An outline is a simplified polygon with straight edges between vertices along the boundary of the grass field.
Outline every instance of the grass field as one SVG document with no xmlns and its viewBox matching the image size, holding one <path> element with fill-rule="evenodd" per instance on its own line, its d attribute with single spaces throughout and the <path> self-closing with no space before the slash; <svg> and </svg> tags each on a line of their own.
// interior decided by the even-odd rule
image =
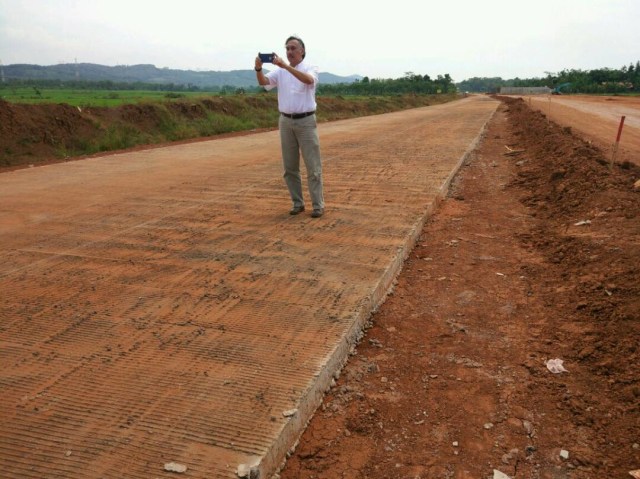
<svg viewBox="0 0 640 479">
<path fill-rule="evenodd" d="M 204 92 L 178 92 L 131 90 L 65 89 L 57 88 L 53 89 L 30 87 L 16 87 L 0 86 L 0 98 L 8 102 L 34 104 L 53 103 L 57 104 L 64 103 L 74 106 L 86 107 L 91 106 L 115 106 L 150 101 L 154 102 L 161 101 L 169 101 L 182 98 L 198 98 L 215 95 L 220 93 Z"/>
</svg>

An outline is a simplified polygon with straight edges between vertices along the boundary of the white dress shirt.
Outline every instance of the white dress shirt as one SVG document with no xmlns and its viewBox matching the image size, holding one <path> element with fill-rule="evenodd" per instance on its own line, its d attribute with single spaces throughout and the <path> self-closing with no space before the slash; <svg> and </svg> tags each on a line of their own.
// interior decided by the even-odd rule
<svg viewBox="0 0 640 479">
<path fill-rule="evenodd" d="M 311 112 L 316 110 L 316 104 L 315 95 L 318 82 L 318 67 L 310 65 L 303 61 L 294 67 L 295 69 L 313 76 L 314 80 L 313 84 L 305 84 L 299 80 L 285 69 L 279 67 L 265 75 L 269 82 L 265 87 L 266 91 L 277 87 L 278 91 L 278 103 L 280 112 L 290 114 Z"/>
</svg>

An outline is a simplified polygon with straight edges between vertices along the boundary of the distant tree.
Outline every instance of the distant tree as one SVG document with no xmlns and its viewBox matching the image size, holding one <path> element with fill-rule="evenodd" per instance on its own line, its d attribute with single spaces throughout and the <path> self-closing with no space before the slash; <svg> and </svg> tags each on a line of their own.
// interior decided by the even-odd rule
<svg viewBox="0 0 640 479">
<path fill-rule="evenodd" d="M 501 86 L 505 86 L 505 81 L 499 77 L 474 77 L 458 83 L 457 87 L 461 91 L 465 91 L 477 93 L 494 93 L 498 91 Z"/>
</svg>

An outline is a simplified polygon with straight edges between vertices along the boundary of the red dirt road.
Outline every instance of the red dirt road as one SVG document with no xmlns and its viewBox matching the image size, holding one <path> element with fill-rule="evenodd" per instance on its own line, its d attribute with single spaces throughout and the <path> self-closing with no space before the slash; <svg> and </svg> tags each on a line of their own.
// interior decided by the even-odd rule
<svg viewBox="0 0 640 479">
<path fill-rule="evenodd" d="M 596 144 L 610 160 L 613 154 L 613 150 L 622 116 L 626 116 L 615 161 L 630 161 L 640 164 L 638 153 L 640 149 L 640 97 L 600 96 L 572 95 L 552 95 L 550 96 L 536 96 L 526 97 L 525 101 L 532 107 L 540 111 L 553 121 L 561 125 L 570 127 L 583 138 Z"/>
<path fill-rule="evenodd" d="M 0 173 L 0 312 L 1 396 L 0 469 L 4 478 L 145 478 L 172 476 L 163 465 L 174 462 L 188 467 L 184 477 L 235 477 L 240 464 L 250 465 L 264 478 L 279 466 L 358 337 L 363 323 L 384 297 L 404 258 L 408 255 L 426 216 L 446 189 L 451 176 L 499 103 L 487 97 L 475 97 L 444 105 L 321 125 L 328 211 L 322 219 L 288 215 L 290 203 L 282 181 L 277 132 L 186 144 Z"/>
<path fill-rule="evenodd" d="M 589 133 L 577 130 L 585 115 L 576 109 L 558 126 L 527 108 L 527 100 L 500 106 L 477 150 L 468 157 L 446 198 L 422 226 L 423 215 L 437 204 L 435 192 L 446 185 L 454 165 L 496 105 L 484 96 L 472 101 L 321 126 L 329 211 L 320 221 L 291 216 L 280 176 L 275 133 L 127 154 L 0 174 L 1 287 L 0 314 L 1 393 L 0 468 L 7 477 L 147 478 L 152 477 L 236 477 L 236 464 L 264 456 L 260 477 L 277 464 L 315 403 L 322 403 L 280 475 L 281 479 L 394 478 L 490 479 L 500 470 L 513 479 L 581 479 L 626 477 L 640 466 L 640 379 L 638 375 L 640 326 L 640 193 L 632 189 L 640 170 L 632 165 L 610 166 Z M 337 349 L 346 355 L 369 311 L 382 299 L 403 257 L 409 254 L 390 297 L 369 320 L 368 330 L 326 397 Z M 544 363 L 561 357 L 568 372 L 553 375 Z M 189 467 L 182 476 L 162 469 L 171 460 Z M 608 132 L 595 115 L 584 126 Z M 629 162 L 638 158 L 638 149 L 627 150 Z M 293 417 L 282 414 L 298 406 Z"/>
</svg>

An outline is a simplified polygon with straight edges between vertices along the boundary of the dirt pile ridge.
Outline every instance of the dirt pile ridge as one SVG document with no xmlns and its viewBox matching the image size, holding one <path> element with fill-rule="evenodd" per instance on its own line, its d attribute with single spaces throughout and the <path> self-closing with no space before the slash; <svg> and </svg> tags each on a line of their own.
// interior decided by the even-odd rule
<svg viewBox="0 0 640 479">
<path fill-rule="evenodd" d="M 0 100 L 0 171 L 69 160 L 88 155 L 170 143 L 199 140 L 254 132 L 259 129 L 272 129 L 277 127 L 278 116 L 276 95 L 259 95 L 213 96 L 196 99 L 161 102 L 143 102 L 112 107 L 80 107 L 63 104 L 41 104 L 35 105 L 12 103 Z M 325 121 L 350 118 L 442 103 L 456 99 L 456 95 L 403 96 L 350 99 L 339 97 L 318 97 L 318 120 Z"/>
<path fill-rule="evenodd" d="M 573 479 L 629 477 L 628 472 L 640 468 L 640 350 L 640 193 L 632 187 L 640 176 L 640 168 L 628 163 L 610 168 L 603 154 L 589 143 L 528 108 L 522 100 L 505 99 L 480 146 L 458 175 L 450 194 L 426 226 L 391 295 L 371 321 L 371 327 L 281 472 L 281 479 L 394 478 L 490 479 L 497 470 L 514 479 Z M 554 374 L 546 367 L 546 361 L 559 358 L 568 372 Z"/>
</svg>

